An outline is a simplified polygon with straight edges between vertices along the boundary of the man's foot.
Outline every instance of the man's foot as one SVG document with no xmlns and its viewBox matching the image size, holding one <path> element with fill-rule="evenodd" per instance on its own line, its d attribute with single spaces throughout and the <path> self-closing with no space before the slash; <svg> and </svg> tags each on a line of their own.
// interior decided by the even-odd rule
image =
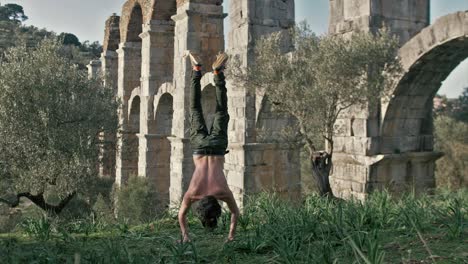
<svg viewBox="0 0 468 264">
<path fill-rule="evenodd" d="M 216 59 L 212 66 L 214 73 L 216 74 L 224 70 L 229 57 L 228 56 L 226 53 L 222 52 L 220 52 L 216 57 Z"/>
<path fill-rule="evenodd" d="M 200 71 L 202 66 L 201 60 L 200 58 L 197 54 L 193 52 L 189 52 L 189 56 L 192 66 L 195 71 Z"/>
</svg>

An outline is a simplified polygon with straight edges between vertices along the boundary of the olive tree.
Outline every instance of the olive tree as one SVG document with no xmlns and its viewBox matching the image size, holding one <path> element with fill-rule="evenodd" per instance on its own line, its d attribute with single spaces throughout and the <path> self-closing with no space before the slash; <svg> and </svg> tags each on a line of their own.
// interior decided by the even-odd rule
<svg viewBox="0 0 468 264">
<path fill-rule="evenodd" d="M 99 149 L 103 143 L 98 135 L 102 132 L 115 132 L 118 125 L 117 112 L 118 104 L 111 89 L 104 87 L 101 81 L 88 78 L 86 71 L 79 70 L 77 66 L 62 55 L 62 46 L 58 42 L 44 41 L 35 48 L 19 47 L 9 49 L 0 64 L 0 201 L 14 207 L 18 206 L 21 197 L 25 197 L 44 210 L 58 214 L 74 196 L 84 190 L 98 176 Z M 48 201 L 46 193 L 51 189 L 58 198 L 58 203 L 53 204 Z"/>
<path fill-rule="evenodd" d="M 312 168 L 312 174 L 320 195 L 333 195 L 329 181 L 329 176 L 332 166 L 334 139 L 338 129 L 334 126 L 340 115 L 352 107 L 363 106 L 368 106 L 384 96 L 385 89 L 400 71 L 401 67 L 397 56 L 398 40 L 390 35 L 387 31 L 383 30 L 375 34 L 365 33 L 357 33 L 346 37 L 327 35 L 318 37 L 309 30 L 306 24 L 301 24 L 291 32 L 293 48 L 291 52 L 284 52 L 285 42 L 284 34 L 276 33 L 262 39 L 256 43 L 255 54 L 255 60 L 245 68 L 240 67 L 233 62 L 231 73 L 253 90 L 261 90 L 266 93 L 268 99 L 276 110 L 290 115 L 296 119 L 296 138 L 306 147 Z M 320 151 L 326 145 L 326 151 Z"/>
<path fill-rule="evenodd" d="M 435 137 L 435 149 L 444 153 L 443 157 L 437 161 L 435 171 L 437 187 L 449 188 L 454 190 L 468 187 L 468 125 L 466 122 L 460 121 L 448 115 L 439 115 L 434 119 Z"/>
<path fill-rule="evenodd" d="M 20 23 L 26 21 L 28 18 L 25 14 L 24 10 L 22 6 L 17 4 L 7 4 L 2 6 L 0 2 L 0 21 L 12 21 L 10 22 Z"/>
</svg>

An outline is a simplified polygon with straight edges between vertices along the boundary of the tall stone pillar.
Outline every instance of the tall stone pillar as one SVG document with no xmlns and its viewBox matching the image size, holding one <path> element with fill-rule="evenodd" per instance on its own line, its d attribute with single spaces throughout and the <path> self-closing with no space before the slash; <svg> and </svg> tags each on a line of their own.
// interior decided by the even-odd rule
<svg viewBox="0 0 468 264">
<path fill-rule="evenodd" d="M 116 163 L 116 133 L 106 133 L 100 136 L 103 141 L 103 145 L 101 149 L 101 163 L 99 169 L 99 175 L 102 177 L 109 177 L 115 179 Z M 102 66 L 101 68 L 104 85 L 114 90 L 117 95 L 118 69 L 118 56 L 117 52 L 110 50 L 105 50 L 101 55 L 100 61 Z"/>
<path fill-rule="evenodd" d="M 263 91 L 250 91 L 241 83 L 232 79 L 228 80 L 229 112 L 231 118 L 229 126 L 229 148 L 230 152 L 226 157 L 225 170 L 229 185 L 239 204 L 243 205 L 244 196 L 268 190 L 278 191 L 292 198 L 300 196 L 300 177 L 299 150 L 284 145 L 266 141 L 260 141 L 257 135 L 260 122 L 259 118 L 264 98 Z M 265 35 L 279 31 L 287 36 L 288 29 L 294 26 L 294 0 L 285 1 L 275 0 L 239 0 L 231 2 L 230 10 L 231 30 L 229 34 L 229 43 L 228 52 L 239 59 L 245 68 L 253 62 L 253 51 L 256 40 Z M 280 125 L 275 129 L 281 129 Z"/>
<path fill-rule="evenodd" d="M 133 140 L 129 136 L 134 133 L 128 129 L 130 129 L 128 121 L 129 113 L 129 101 L 132 90 L 140 86 L 141 66 L 141 43 L 137 42 L 124 42 L 119 45 L 118 54 L 118 90 L 117 95 L 121 102 L 121 109 L 119 109 L 119 123 L 121 130 L 117 142 L 116 175 L 116 183 L 119 185 L 125 182 L 128 178 L 130 176 L 139 172 L 134 160 L 129 159 L 129 153 L 134 151 Z"/>
<path fill-rule="evenodd" d="M 186 0 L 184 1 L 178 1 L 177 12 L 172 18 L 175 23 L 175 34 L 177 37 L 174 44 L 175 51 L 174 56 L 174 85 L 175 83 L 173 129 L 172 133 L 174 136 L 170 138 L 172 148 L 171 155 L 171 175 L 170 200 L 172 204 L 178 204 L 189 185 L 193 171 L 193 162 L 189 139 L 189 106 L 190 86 L 192 70 L 189 60 L 187 56 L 189 50 L 199 53 L 202 57 L 205 67 L 208 71 L 210 64 L 213 60 L 217 52 L 224 49 L 224 33 L 223 20 L 226 16 L 223 12 L 222 6 L 219 0 L 212 0 L 200 1 Z"/>
<path fill-rule="evenodd" d="M 163 208 L 169 201 L 169 190 L 168 186 L 170 177 L 169 172 L 162 163 L 167 162 L 167 158 L 161 156 L 169 155 L 167 140 L 168 134 L 160 134 L 157 130 L 158 125 L 162 120 L 155 119 L 156 113 L 156 109 L 154 109 L 154 99 L 156 94 L 160 93 L 159 88 L 165 83 L 172 83 L 173 79 L 174 49 L 174 21 L 170 20 L 152 20 L 143 26 L 143 32 L 140 36 L 142 39 L 142 66 L 141 89 L 141 103 L 139 143 L 139 155 L 138 166 L 139 176 L 147 177 L 149 181 L 157 191 L 158 195 L 158 202 Z"/>
<path fill-rule="evenodd" d="M 87 66 L 88 70 L 88 74 L 89 78 L 99 78 L 101 73 L 101 61 L 97 60 L 92 60 Z"/>
<path fill-rule="evenodd" d="M 120 40 L 120 17 L 114 14 L 107 19 L 105 25 L 105 35 L 103 43 L 103 51 L 99 60 L 99 63 L 91 63 L 89 70 L 90 77 L 98 77 L 102 78 L 103 84 L 114 92 L 117 96 L 118 62 L 118 56 L 117 51 Z M 99 175 L 102 177 L 107 177 L 115 179 L 116 147 L 116 133 L 101 133 L 99 136 L 102 145 L 100 147 L 100 156 Z M 93 67 L 101 67 L 98 69 L 90 69 Z"/>
<path fill-rule="evenodd" d="M 101 55 L 100 59 L 102 67 L 101 68 L 103 74 L 104 80 L 104 84 L 109 87 L 111 87 L 114 91 L 115 89 L 115 93 L 117 96 L 118 87 L 117 89 L 118 83 L 118 55 L 116 51 L 109 50 L 105 50 Z"/>
<path fill-rule="evenodd" d="M 385 143 L 386 139 L 382 136 L 382 121 L 383 105 L 375 108 L 365 107 L 356 107 L 347 111 L 341 115 L 337 121 L 337 125 L 341 128 L 340 133 L 335 138 L 334 155 L 334 167 L 331 179 L 332 188 L 335 194 L 344 198 L 350 198 L 365 199 L 368 193 L 373 190 L 387 188 L 396 192 L 413 189 L 420 190 L 434 186 L 434 177 L 433 170 L 435 161 L 439 155 L 430 151 L 425 153 L 425 148 L 421 148 L 421 152 L 414 152 L 412 145 L 417 142 L 407 142 L 408 150 L 402 149 L 386 150 Z M 358 31 L 375 32 L 384 25 L 388 27 L 390 31 L 398 36 L 402 45 L 429 24 L 429 0 L 386 1 L 382 0 L 330 0 L 330 22 L 329 33 L 336 34 L 348 35 Z"/>
</svg>

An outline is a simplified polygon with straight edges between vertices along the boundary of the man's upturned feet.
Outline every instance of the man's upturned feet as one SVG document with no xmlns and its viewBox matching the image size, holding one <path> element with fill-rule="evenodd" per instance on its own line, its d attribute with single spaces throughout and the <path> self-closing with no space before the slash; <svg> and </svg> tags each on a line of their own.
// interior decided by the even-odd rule
<svg viewBox="0 0 468 264">
<path fill-rule="evenodd" d="M 200 71 L 202 66 L 202 63 L 200 58 L 196 53 L 190 52 L 189 52 L 189 56 L 192 66 L 195 71 Z"/>
<path fill-rule="evenodd" d="M 222 52 L 220 52 L 216 57 L 216 59 L 212 66 L 214 73 L 216 74 L 224 70 L 226 66 L 226 64 L 228 60 L 228 56 L 226 53 Z"/>
</svg>

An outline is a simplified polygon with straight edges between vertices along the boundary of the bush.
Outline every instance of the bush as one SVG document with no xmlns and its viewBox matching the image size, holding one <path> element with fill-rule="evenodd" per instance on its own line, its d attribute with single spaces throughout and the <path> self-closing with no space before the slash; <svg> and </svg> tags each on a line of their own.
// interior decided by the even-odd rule
<svg viewBox="0 0 468 264">
<path fill-rule="evenodd" d="M 0 205 L 0 233 L 7 233 L 12 231 L 20 221 L 22 214 L 20 210 L 16 209 L 9 208 L 8 206 L 1 204 Z"/>
<path fill-rule="evenodd" d="M 105 199 L 100 193 L 97 199 L 92 208 L 96 217 L 98 220 L 110 224 L 108 223 L 113 223 L 115 219 L 114 217 L 114 213 L 112 203 L 109 199 Z"/>
<path fill-rule="evenodd" d="M 122 186 L 116 190 L 116 207 L 118 219 L 128 221 L 129 224 L 136 224 L 146 222 L 154 219 L 157 215 L 157 211 L 156 194 L 151 187 L 146 178 L 142 177 L 130 177 L 130 178 L 127 184 Z"/>
<path fill-rule="evenodd" d="M 458 121 L 446 116 L 439 116 L 434 120 L 435 134 L 435 146 L 436 150 L 443 152 L 444 156 L 436 162 L 436 172 L 435 170 L 437 187 L 456 189 L 468 187 L 468 124 Z"/>
</svg>

